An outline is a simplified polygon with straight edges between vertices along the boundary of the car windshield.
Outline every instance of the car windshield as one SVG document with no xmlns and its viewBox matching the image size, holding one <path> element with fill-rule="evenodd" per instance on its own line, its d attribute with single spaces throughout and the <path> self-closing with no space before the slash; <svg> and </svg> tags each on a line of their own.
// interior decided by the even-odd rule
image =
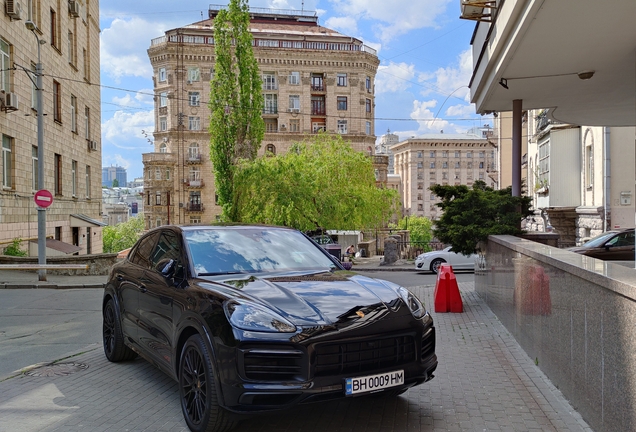
<svg viewBox="0 0 636 432">
<path fill-rule="evenodd" d="M 591 239 L 582 245 L 582 247 L 587 247 L 591 248 L 603 246 L 609 239 L 617 234 L 616 232 L 606 232 L 596 237 Z"/>
<path fill-rule="evenodd" d="M 239 228 L 229 228 L 190 230 L 184 232 L 185 239 L 193 262 L 194 268 L 199 276 L 241 273 L 270 272 L 312 270 L 330 270 L 336 268 L 335 264 L 314 244 L 299 232 L 291 230 L 267 228 Z"/>
</svg>

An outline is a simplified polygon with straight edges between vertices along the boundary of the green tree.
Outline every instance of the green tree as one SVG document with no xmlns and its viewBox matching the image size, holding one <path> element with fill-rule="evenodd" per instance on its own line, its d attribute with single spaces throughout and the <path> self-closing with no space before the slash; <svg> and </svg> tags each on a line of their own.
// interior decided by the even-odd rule
<svg viewBox="0 0 636 432">
<path fill-rule="evenodd" d="M 441 242 L 451 244 L 455 251 L 468 255 L 476 252 L 478 242 L 487 240 L 489 235 L 518 235 L 524 232 L 520 228 L 520 221 L 532 213 L 530 209 L 531 198 L 526 196 L 518 197 L 513 197 L 511 186 L 505 189 L 497 190 L 487 186 L 484 181 L 476 181 L 471 189 L 465 185 L 452 186 L 448 185 L 436 185 L 429 187 L 442 201 L 437 204 L 443 211 L 442 217 L 436 222 L 434 231 L 435 235 Z"/>
<path fill-rule="evenodd" d="M 241 159 L 254 160 L 264 135 L 264 122 L 261 115 L 263 106 L 262 83 L 252 47 L 252 36 L 249 30 L 249 8 L 247 0 L 230 0 L 227 10 L 220 10 L 214 21 L 215 55 L 215 72 L 211 81 L 210 102 L 210 158 L 213 164 L 215 177 L 215 185 L 219 203 L 223 208 L 223 215 L 226 220 L 235 221 L 237 217 L 234 200 L 234 178 L 236 167 Z"/>
<path fill-rule="evenodd" d="M 412 216 L 403 218 L 398 222 L 397 229 L 408 230 L 409 232 L 410 242 L 417 243 L 425 248 L 427 248 L 433 237 L 432 230 L 432 223 L 429 218 L 418 216 Z"/>
<path fill-rule="evenodd" d="M 132 247 L 138 239 L 140 234 L 145 230 L 145 224 L 142 214 L 129 219 L 128 221 L 112 226 L 107 226 L 103 228 L 103 247 L 104 253 L 115 253 Z"/>
<path fill-rule="evenodd" d="M 237 221 L 248 223 L 263 223 L 289 226 L 305 231 L 320 229 L 352 229 L 371 228 L 384 225 L 396 211 L 398 196 L 397 191 L 376 188 L 372 160 L 361 152 L 356 151 L 338 135 L 319 134 L 309 142 L 294 144 L 287 154 L 260 158 L 253 161 L 244 161 L 237 170 L 235 178 L 235 192 L 237 207 Z"/>
<path fill-rule="evenodd" d="M 112 184 L 113 189 L 115 187 L 119 187 L 119 183 L 117 179 L 113 179 Z"/>
<path fill-rule="evenodd" d="M 18 238 L 14 238 L 9 246 L 5 247 L 2 254 L 9 256 L 13 256 L 24 257 L 28 256 L 28 252 L 20 248 L 21 243 L 22 239 Z"/>
</svg>

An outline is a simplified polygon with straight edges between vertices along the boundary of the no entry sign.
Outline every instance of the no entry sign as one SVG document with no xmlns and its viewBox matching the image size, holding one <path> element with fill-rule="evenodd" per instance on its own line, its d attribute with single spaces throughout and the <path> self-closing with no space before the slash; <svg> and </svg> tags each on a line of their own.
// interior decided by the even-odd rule
<svg viewBox="0 0 636 432">
<path fill-rule="evenodd" d="M 37 206 L 44 208 L 48 207 L 52 204 L 53 200 L 53 195 L 47 190 L 40 190 L 36 192 L 34 196 L 34 200 Z"/>
</svg>

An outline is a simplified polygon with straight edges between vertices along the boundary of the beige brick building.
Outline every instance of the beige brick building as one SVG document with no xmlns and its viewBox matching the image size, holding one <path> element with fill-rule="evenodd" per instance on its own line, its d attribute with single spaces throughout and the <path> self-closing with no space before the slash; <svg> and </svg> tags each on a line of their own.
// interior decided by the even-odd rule
<svg viewBox="0 0 636 432">
<path fill-rule="evenodd" d="M 391 147 L 394 154 L 396 174 L 400 175 L 402 183 L 402 199 L 404 215 L 424 216 L 436 221 L 441 215 L 441 210 L 435 205 L 441 201 L 428 188 L 434 184 L 453 185 L 463 184 L 470 186 L 477 180 L 483 180 L 489 187 L 497 188 L 498 160 L 496 149 L 492 135 L 492 129 L 487 129 L 476 134 L 431 134 L 405 140 Z"/>
<path fill-rule="evenodd" d="M 375 146 L 374 125 L 374 81 L 379 61 L 375 51 L 358 40 L 319 25 L 317 17 L 313 12 L 260 10 L 251 10 L 251 29 L 254 39 L 254 51 L 263 79 L 265 135 L 259 154 L 285 152 L 292 144 L 320 131 L 339 133 L 357 150 L 373 155 Z M 147 228 L 168 223 L 210 223 L 222 212 L 216 204 L 213 171 L 209 156 L 209 109 L 207 103 L 210 91 L 209 81 L 214 69 L 213 20 L 218 10 L 211 9 L 207 20 L 169 31 L 162 37 L 152 40 L 148 53 L 154 70 L 155 110 L 155 153 L 144 154 L 145 215 Z M 386 159 L 380 158 L 375 163 L 377 180 L 386 183 Z"/>
<path fill-rule="evenodd" d="M 101 204 L 100 93 L 99 2 L 95 0 L 18 0 L 4 2 L 0 18 L 0 130 L 2 141 L 2 164 L 0 168 L 2 187 L 0 194 L 0 249 L 6 246 L 6 242 L 16 238 L 37 240 L 37 209 L 33 199 L 34 192 L 40 189 L 49 190 L 55 198 L 46 213 L 46 225 L 47 237 L 78 246 L 80 254 L 102 253 Z M 45 180 L 41 186 L 37 180 L 38 152 L 35 76 L 35 66 L 38 60 L 38 45 L 43 71 L 44 152 Z M 33 32 L 26 27 L 26 22 L 33 23 Z M 47 254 L 56 254 L 55 250 L 47 250 Z"/>
</svg>

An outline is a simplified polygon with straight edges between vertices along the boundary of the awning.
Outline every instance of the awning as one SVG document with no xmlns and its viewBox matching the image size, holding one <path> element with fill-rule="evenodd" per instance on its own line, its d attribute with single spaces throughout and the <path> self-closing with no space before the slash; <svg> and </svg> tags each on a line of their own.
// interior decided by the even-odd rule
<svg viewBox="0 0 636 432">
<path fill-rule="evenodd" d="M 71 227 L 100 227 L 107 226 L 107 224 L 89 217 L 89 216 L 82 214 L 70 214 L 71 220 L 70 219 Z"/>
<path fill-rule="evenodd" d="M 46 248 L 54 250 L 62 253 L 63 254 L 72 254 L 81 250 L 81 247 L 66 243 L 58 240 L 46 238 Z M 37 244 L 37 241 L 30 241 L 34 244 Z"/>
</svg>

